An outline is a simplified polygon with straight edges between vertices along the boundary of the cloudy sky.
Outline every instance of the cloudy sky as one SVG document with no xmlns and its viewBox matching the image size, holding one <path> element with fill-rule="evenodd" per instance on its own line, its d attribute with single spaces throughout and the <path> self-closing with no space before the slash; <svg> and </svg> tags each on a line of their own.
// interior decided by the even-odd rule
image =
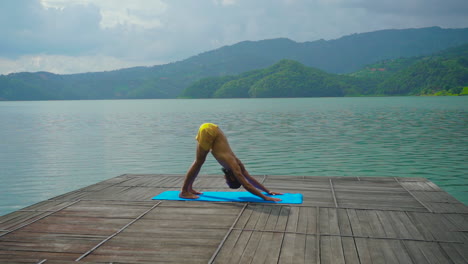
<svg viewBox="0 0 468 264">
<path fill-rule="evenodd" d="M 0 0 L 0 74 L 25 71 L 49 71 L 59 74 L 110 70 L 135 66 L 150 66 L 182 60 L 200 53 L 246 40 L 257 40 L 286 37 L 298 42 L 335 39 L 345 35 L 394 28 L 416 28 L 434 26 L 446 28 L 459 28 L 468 27 L 468 0 L 463 0 Z"/>
</svg>

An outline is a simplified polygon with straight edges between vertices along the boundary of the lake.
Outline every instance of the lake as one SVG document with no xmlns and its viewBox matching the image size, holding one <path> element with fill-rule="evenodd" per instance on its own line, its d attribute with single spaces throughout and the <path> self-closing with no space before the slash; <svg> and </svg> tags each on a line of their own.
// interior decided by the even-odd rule
<svg viewBox="0 0 468 264">
<path fill-rule="evenodd" d="M 227 135 L 233 149 L 251 173 L 256 175 L 369 176 L 424 177 L 434 182 L 464 203 L 468 203 L 468 97 L 363 97 L 357 98 L 242 99 L 170 100 L 43 101 L 25 102 L 0 102 L 0 216 L 46 199 L 125 173 L 184 174 L 194 159 L 196 143 L 195 138 L 200 123 L 209 122 L 217 123 Z M 220 167 L 210 155 L 200 174 L 221 174 Z"/>
</svg>

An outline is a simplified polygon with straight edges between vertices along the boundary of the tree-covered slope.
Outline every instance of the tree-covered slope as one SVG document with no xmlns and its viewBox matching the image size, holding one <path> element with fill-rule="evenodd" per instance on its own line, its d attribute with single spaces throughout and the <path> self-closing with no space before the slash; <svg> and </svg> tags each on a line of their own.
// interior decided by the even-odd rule
<svg viewBox="0 0 468 264">
<path fill-rule="evenodd" d="M 195 83 L 184 91 L 181 96 L 187 98 L 244 98 L 267 97 L 311 97 L 334 96 L 343 96 L 346 89 L 353 88 L 354 85 L 347 81 L 350 77 L 327 73 L 318 69 L 307 67 L 298 62 L 290 60 L 282 60 L 274 65 L 265 69 L 252 71 L 236 76 L 203 79 Z"/>
<path fill-rule="evenodd" d="M 464 86 L 468 86 L 468 44 L 460 47 L 448 50 L 434 55 L 421 58 L 412 64 L 399 70 L 390 76 L 384 79 L 377 87 L 377 93 L 392 95 L 416 95 L 435 94 L 441 92 L 441 94 L 460 94 Z"/>
<path fill-rule="evenodd" d="M 387 60 L 370 65 L 359 71 L 348 75 L 330 74 L 315 68 L 311 68 L 293 60 L 282 60 L 273 66 L 260 70 L 249 71 L 235 76 L 218 77 L 206 78 L 196 82 L 190 86 L 182 93 L 180 97 L 193 98 L 238 98 L 261 97 L 308 97 L 341 96 L 398 95 L 453 94 L 461 94 L 463 87 L 468 86 L 468 43 L 430 56 L 425 56 Z"/>
</svg>

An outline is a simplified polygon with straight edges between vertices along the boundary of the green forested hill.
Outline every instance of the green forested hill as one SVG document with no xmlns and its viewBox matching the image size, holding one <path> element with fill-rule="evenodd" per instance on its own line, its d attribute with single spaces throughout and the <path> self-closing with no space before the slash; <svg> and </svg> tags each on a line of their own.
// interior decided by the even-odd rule
<svg viewBox="0 0 468 264">
<path fill-rule="evenodd" d="M 180 96 L 187 98 L 224 98 L 275 97 L 310 97 L 343 96 L 384 95 L 403 95 L 460 94 L 465 86 L 468 86 L 468 44 L 453 48 L 430 56 L 426 56 L 388 60 L 372 64 L 357 72 L 346 75 L 330 74 L 314 68 L 307 67 L 298 62 L 290 60 L 283 60 L 272 66 L 264 69 L 247 72 L 236 76 L 231 76 L 203 79 L 188 87 Z"/>
<path fill-rule="evenodd" d="M 351 86 L 346 80 L 349 77 L 332 74 L 313 68 L 307 67 L 298 62 L 290 60 L 282 60 L 274 65 L 265 69 L 252 71 L 236 76 L 203 79 L 195 83 L 189 87 L 182 93 L 181 97 L 192 98 L 237 98 L 260 97 L 310 97 L 333 96 L 343 96 L 345 90 Z"/>
<path fill-rule="evenodd" d="M 17 73 L 6 75 L 0 75 L 0 100 L 41 100 L 96 99 L 169 98 L 176 98 L 185 89 L 198 80 L 209 77 L 236 76 L 241 73 L 259 69 L 265 69 L 283 59 L 294 60 L 306 66 L 315 68 L 330 73 L 346 74 L 360 70 L 365 66 L 382 60 L 389 61 L 400 58 L 427 55 L 451 47 L 468 43 L 468 29 L 443 29 L 435 27 L 431 28 L 396 30 L 387 30 L 351 35 L 334 40 L 298 43 L 285 38 L 257 41 L 246 41 L 200 54 L 182 61 L 153 67 L 138 67 L 106 72 L 59 75 L 45 72 L 29 73 Z M 382 78 L 364 78 L 368 72 L 363 71 L 347 81 L 352 84 L 345 94 L 369 94 L 377 91 L 372 91 L 373 85 L 380 84 Z M 274 77 L 267 78 L 257 84 L 258 92 L 249 96 L 269 96 L 281 92 L 279 87 L 274 93 L 266 86 L 274 86 L 274 81 L 285 82 L 287 76 L 277 73 Z M 213 96 L 223 97 L 233 94 L 233 96 L 246 96 L 235 89 L 242 84 L 233 82 Z M 304 73 L 313 70 L 307 69 L 297 74 L 296 79 L 289 80 L 299 85 L 298 80 L 308 74 L 322 75 L 322 73 Z M 380 90 L 383 94 L 390 90 L 391 83 L 381 86 Z M 309 85 L 314 81 L 306 78 L 302 88 Z M 303 91 L 295 90 L 296 96 L 305 96 Z M 327 83 L 330 78 L 329 74 L 325 79 L 316 82 Z M 319 93 L 308 90 L 307 95 Z M 186 90 L 183 95 L 193 97 Z M 332 82 L 342 82 L 341 77 Z M 250 82 L 256 78 L 243 80 Z M 390 70 L 382 74 L 387 76 Z M 397 94 L 401 91 L 396 91 L 392 94 Z M 330 87 L 336 87 L 335 83 Z M 331 92 L 335 88 L 329 88 Z"/>
<path fill-rule="evenodd" d="M 453 59 L 431 58 L 426 58 L 411 66 L 398 72 L 390 77 L 385 79 L 377 88 L 377 93 L 392 95 L 429 95 L 439 93 L 442 95 L 447 94 L 456 94 L 460 93 L 463 87 L 468 86 L 468 59 L 464 58 Z"/>
<path fill-rule="evenodd" d="M 370 65 L 361 70 L 350 75 L 359 79 L 376 82 L 372 94 L 389 95 L 430 95 L 434 94 L 441 95 L 459 94 L 463 87 L 468 86 L 468 44 L 435 53 L 429 56 L 423 56 L 408 58 L 403 58 L 388 60 Z"/>
</svg>

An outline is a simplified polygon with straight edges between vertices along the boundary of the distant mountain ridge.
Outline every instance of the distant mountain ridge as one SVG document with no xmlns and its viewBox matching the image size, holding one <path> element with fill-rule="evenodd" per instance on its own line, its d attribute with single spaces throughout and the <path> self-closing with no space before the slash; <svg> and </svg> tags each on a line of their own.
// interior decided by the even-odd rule
<svg viewBox="0 0 468 264">
<path fill-rule="evenodd" d="M 18 73 L 0 76 L 0 99 L 7 100 L 56 100 L 79 99 L 122 99 L 145 98 L 175 98 L 181 94 L 183 90 L 202 78 L 234 75 L 253 70 L 266 68 L 283 59 L 294 60 L 306 66 L 313 67 L 329 73 L 350 73 L 361 69 L 367 65 L 383 60 L 425 55 L 456 46 L 468 43 L 468 28 L 462 29 L 444 29 L 436 27 L 429 28 L 394 30 L 386 30 L 350 35 L 334 40 L 322 40 L 310 42 L 298 43 L 285 38 L 257 41 L 246 41 L 203 53 L 175 63 L 150 67 L 138 67 L 106 72 L 87 73 L 66 75 L 60 75 L 42 72 L 34 73 Z"/>
</svg>

